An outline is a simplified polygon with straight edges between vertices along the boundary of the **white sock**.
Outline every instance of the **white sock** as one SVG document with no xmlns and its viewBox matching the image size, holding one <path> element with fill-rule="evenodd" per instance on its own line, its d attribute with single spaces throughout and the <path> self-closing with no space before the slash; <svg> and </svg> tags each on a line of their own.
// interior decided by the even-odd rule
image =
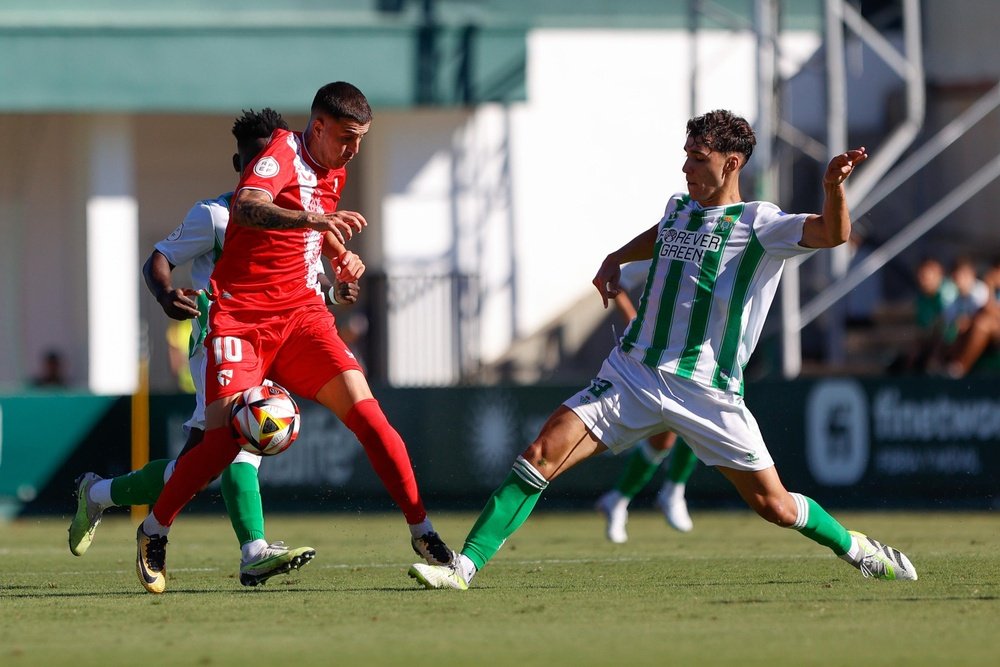
<svg viewBox="0 0 1000 667">
<path fill-rule="evenodd" d="M 268 545 L 267 541 L 263 539 L 255 539 L 246 543 L 241 546 L 242 561 L 245 563 L 253 561 L 260 557 Z"/>
<path fill-rule="evenodd" d="M 668 481 L 663 484 L 662 492 L 663 494 L 673 500 L 679 500 L 684 498 L 686 485 L 682 483 L 676 483 Z"/>
<path fill-rule="evenodd" d="M 857 538 L 853 534 L 851 537 L 851 546 L 847 552 L 839 557 L 844 560 L 850 563 L 857 563 L 861 555 L 861 549 Z"/>
<path fill-rule="evenodd" d="M 666 458 L 669 453 L 669 450 L 658 450 L 653 448 L 648 441 L 643 441 L 639 447 L 642 454 L 647 461 L 651 464 L 659 465 Z"/>
<path fill-rule="evenodd" d="M 434 531 L 431 521 L 425 517 L 425 520 L 417 524 L 408 524 L 409 529 L 412 537 L 416 539 L 426 534 Z"/>
<path fill-rule="evenodd" d="M 90 486 L 88 494 L 89 500 L 99 505 L 102 510 L 115 505 L 111 497 L 111 489 L 112 479 L 103 479 L 96 482 Z"/>
<path fill-rule="evenodd" d="M 463 554 L 458 554 L 457 566 L 457 570 L 460 575 L 468 585 L 477 572 L 475 564 L 469 558 Z"/>
<path fill-rule="evenodd" d="M 160 524 L 151 511 L 142 524 L 142 531 L 148 536 L 165 536 L 169 533 L 170 527 Z"/>
<path fill-rule="evenodd" d="M 627 507 L 630 501 L 630 499 L 624 496 L 621 492 L 616 489 L 612 489 L 605 494 L 604 498 L 607 498 L 609 503 L 614 506 L 624 505 Z"/>
</svg>

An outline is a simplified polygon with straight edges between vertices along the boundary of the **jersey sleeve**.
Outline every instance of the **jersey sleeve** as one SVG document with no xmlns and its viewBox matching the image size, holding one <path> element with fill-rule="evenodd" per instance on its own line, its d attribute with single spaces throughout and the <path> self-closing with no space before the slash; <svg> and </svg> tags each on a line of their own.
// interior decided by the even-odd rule
<svg viewBox="0 0 1000 667">
<path fill-rule="evenodd" d="M 800 244 L 803 232 L 803 226 L 809 214 L 791 214 L 783 212 L 774 205 L 766 202 L 760 202 L 754 221 L 754 232 L 767 254 L 783 259 L 814 252 L 816 248 L 808 248 Z"/>
<path fill-rule="evenodd" d="M 200 201 L 191 208 L 180 225 L 164 239 L 154 244 L 154 249 L 160 252 L 174 266 L 179 266 L 200 256 L 213 251 L 216 241 L 217 227 L 224 231 L 228 218 L 228 211 L 214 202 Z"/>
<path fill-rule="evenodd" d="M 294 141 L 293 135 L 289 131 L 277 130 L 268 144 L 247 168 L 241 177 L 236 193 L 244 189 L 250 189 L 263 191 L 269 194 L 272 200 L 276 198 L 278 194 L 295 176 L 294 160 L 295 156 Z"/>
</svg>

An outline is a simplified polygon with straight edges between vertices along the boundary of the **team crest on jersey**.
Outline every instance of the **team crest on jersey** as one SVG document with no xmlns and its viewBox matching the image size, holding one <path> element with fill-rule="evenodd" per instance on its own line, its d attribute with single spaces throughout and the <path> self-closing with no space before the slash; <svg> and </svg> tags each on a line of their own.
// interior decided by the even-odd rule
<svg viewBox="0 0 1000 667">
<path fill-rule="evenodd" d="M 263 178 L 269 178 L 278 174 L 281 169 L 277 160 L 270 156 L 265 156 L 256 163 L 253 170 L 256 175 Z"/>
<path fill-rule="evenodd" d="M 184 225 L 182 223 L 169 234 L 166 238 L 167 241 L 176 241 L 181 237 L 183 230 Z"/>
<path fill-rule="evenodd" d="M 217 380 L 220 386 L 224 387 L 229 385 L 233 378 L 233 372 L 230 368 L 225 370 L 220 370 L 217 374 Z"/>
<path fill-rule="evenodd" d="M 733 227 L 734 223 L 734 218 L 731 216 L 724 216 L 716 226 L 715 231 L 720 233 L 724 233 L 728 231 Z"/>
</svg>

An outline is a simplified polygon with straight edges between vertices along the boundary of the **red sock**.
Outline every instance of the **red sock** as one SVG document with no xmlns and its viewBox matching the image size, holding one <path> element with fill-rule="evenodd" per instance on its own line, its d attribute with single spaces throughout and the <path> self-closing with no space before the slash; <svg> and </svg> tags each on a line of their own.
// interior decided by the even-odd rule
<svg viewBox="0 0 1000 667">
<path fill-rule="evenodd" d="M 408 524 L 416 524 L 425 520 L 426 514 L 417 486 L 412 467 L 405 444 L 400 436 L 388 422 L 376 399 L 366 399 L 355 403 L 343 422 L 359 439 L 375 471 L 392 498 L 402 511 Z"/>
<path fill-rule="evenodd" d="M 235 458 L 240 449 L 233 439 L 228 427 L 220 427 L 205 432 L 203 440 L 196 446 L 177 459 L 174 471 L 164 487 L 152 510 L 157 521 L 165 526 L 170 526 L 184 506 L 215 477 L 219 475 Z"/>
</svg>

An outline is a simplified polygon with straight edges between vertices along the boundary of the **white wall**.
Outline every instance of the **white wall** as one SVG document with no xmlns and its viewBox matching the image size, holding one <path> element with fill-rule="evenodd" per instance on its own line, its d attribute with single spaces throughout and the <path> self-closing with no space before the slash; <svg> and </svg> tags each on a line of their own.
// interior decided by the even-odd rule
<svg viewBox="0 0 1000 667">
<path fill-rule="evenodd" d="M 83 153 L 85 118 L 63 115 L 0 115 L 0 152 L 5 158 L 0 165 L 0 303 L 0 389 L 18 389 L 40 370 L 40 360 L 46 349 L 56 349 L 64 356 L 69 381 L 74 384 L 85 385 L 87 375 L 85 231 L 83 210 L 85 183 L 75 176 L 85 164 L 76 159 Z"/>
</svg>

